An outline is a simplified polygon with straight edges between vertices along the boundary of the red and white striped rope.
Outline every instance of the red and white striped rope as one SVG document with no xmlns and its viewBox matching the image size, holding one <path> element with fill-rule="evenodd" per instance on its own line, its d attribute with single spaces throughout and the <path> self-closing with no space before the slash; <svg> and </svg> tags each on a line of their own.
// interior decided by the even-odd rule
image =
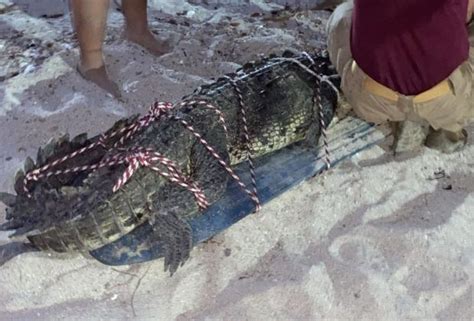
<svg viewBox="0 0 474 321">
<path fill-rule="evenodd" d="M 225 134 L 227 140 L 228 138 L 228 130 L 224 116 L 223 112 L 221 110 L 211 103 L 205 100 L 189 100 L 187 101 L 183 101 L 177 104 L 178 107 L 183 107 L 185 106 L 193 108 L 196 106 L 202 106 L 211 110 L 215 112 L 218 117 Z"/>
<path fill-rule="evenodd" d="M 105 137 L 107 139 L 113 138 L 117 135 L 122 135 L 119 141 L 115 143 L 114 147 L 125 144 L 123 143 L 133 136 L 139 131 L 149 126 L 153 122 L 159 120 L 163 116 L 170 110 L 174 108 L 172 104 L 168 102 L 155 102 L 150 108 L 148 113 L 141 118 L 135 123 L 120 130 L 118 130 Z"/>
<path fill-rule="evenodd" d="M 148 113 L 134 123 L 130 125 L 106 135 L 101 135 L 98 141 L 90 144 L 64 156 L 41 167 L 26 173 L 23 183 L 23 189 L 28 196 L 30 196 L 28 185 L 29 181 L 37 181 L 41 178 L 48 177 L 54 175 L 67 174 L 75 172 L 80 172 L 90 170 L 95 170 L 99 168 L 99 164 L 81 166 L 70 169 L 60 170 L 51 172 L 52 169 L 63 163 L 100 146 L 104 148 L 107 148 L 105 144 L 106 141 L 120 135 L 121 137 L 119 141 L 113 147 L 117 147 L 119 142 L 123 144 L 126 139 L 128 139 L 141 129 L 147 127 L 152 122 L 159 119 L 170 110 L 174 107 L 171 103 L 155 102 L 151 107 Z"/>
<path fill-rule="evenodd" d="M 122 164 L 129 164 L 125 171 L 113 187 L 113 193 L 122 188 L 138 169 L 141 166 L 146 167 L 175 183 L 192 192 L 199 207 L 204 210 L 209 204 L 201 188 L 194 182 L 180 171 L 175 163 L 158 152 L 149 149 L 138 147 L 127 149 L 121 151 L 120 146 L 137 133 L 147 127 L 152 123 L 159 120 L 175 107 L 169 102 L 155 102 L 146 115 L 129 125 L 100 137 L 98 141 L 90 144 L 27 173 L 23 181 L 23 188 L 27 196 L 31 196 L 28 187 L 29 181 L 37 181 L 42 178 L 66 174 L 97 170 L 101 168 L 114 166 Z M 250 191 L 231 167 L 202 136 L 196 131 L 192 125 L 185 120 L 177 116 L 171 117 L 181 122 L 185 128 L 189 130 L 237 183 L 240 187 L 256 203 L 256 211 L 260 210 L 261 206 L 257 191 L 255 168 L 251 154 L 250 139 L 243 95 L 238 85 L 232 78 L 227 77 L 237 94 L 243 123 L 247 152 L 247 160 L 250 169 L 253 191 Z M 109 148 L 106 144 L 109 139 L 118 138 L 113 147 L 119 152 L 97 163 L 56 170 L 54 168 L 66 162 L 99 146 L 105 149 Z M 297 60 L 289 58 L 285 59 L 296 63 L 309 73 L 316 75 L 317 81 L 314 100 L 318 107 L 320 125 L 326 154 L 325 161 L 329 169 L 330 161 L 325 121 L 320 96 L 320 86 L 324 80 L 312 70 Z M 224 116 L 221 110 L 206 100 L 193 100 L 180 102 L 176 106 L 193 108 L 197 106 L 202 106 L 216 112 L 228 140 L 228 130 Z M 167 172 L 155 166 L 159 164 L 166 166 Z M 314 60 L 306 53 L 312 64 L 312 68 L 315 64 Z"/>
<path fill-rule="evenodd" d="M 239 109 L 241 114 L 244 132 L 246 151 L 247 161 L 249 168 L 253 190 L 253 194 L 252 199 L 256 206 L 255 212 L 261 211 L 261 203 L 259 198 L 258 193 L 255 168 L 253 159 L 252 154 L 250 138 L 247 119 L 246 114 L 246 107 L 244 101 L 243 94 L 240 88 L 235 80 L 228 76 L 224 77 L 229 81 L 237 95 L 239 103 Z"/>
<path fill-rule="evenodd" d="M 147 167 L 173 182 L 187 189 L 193 193 L 199 207 L 203 209 L 210 206 L 202 190 L 195 181 L 193 182 L 178 170 L 178 166 L 172 161 L 157 152 L 147 149 L 139 148 L 124 150 L 107 158 L 98 163 L 57 170 L 53 170 L 53 168 L 86 152 L 96 147 L 101 146 L 107 149 L 106 141 L 112 138 L 119 137 L 121 138 L 113 145 L 118 151 L 122 150 L 117 146 L 123 145 L 125 141 L 144 128 L 148 127 L 151 123 L 159 119 L 175 106 L 169 103 L 156 102 L 150 109 L 147 115 L 139 119 L 134 123 L 121 129 L 100 137 L 98 141 L 71 153 L 40 168 L 33 170 L 26 175 L 24 181 L 24 190 L 29 196 L 28 181 L 37 181 L 42 178 L 53 176 L 96 170 L 100 168 L 109 167 L 124 164 L 128 164 L 128 166 L 113 188 L 114 193 L 124 186 L 140 166 Z M 239 177 L 233 170 L 196 130 L 187 121 L 176 118 L 186 127 L 225 169 L 244 191 L 255 201 L 253 193 L 248 190 Z M 193 108 L 197 106 L 202 106 L 214 111 L 217 115 L 227 137 L 228 131 L 223 113 L 215 106 L 209 102 L 204 100 L 181 101 L 177 106 L 181 107 L 186 106 Z M 167 172 L 163 171 L 153 164 L 158 163 L 167 167 Z"/>
<path fill-rule="evenodd" d="M 254 200 L 254 193 L 247 189 L 247 188 L 240 178 L 231 167 L 217 152 L 202 136 L 201 134 L 197 132 L 191 124 L 185 120 L 175 115 L 174 119 L 182 123 L 185 128 L 190 131 L 192 135 L 196 137 L 198 140 L 208 151 L 234 180 L 235 180 L 241 189 L 247 194 L 248 194 L 251 199 Z"/>
<path fill-rule="evenodd" d="M 318 116 L 320 123 L 321 133 L 323 140 L 324 151 L 325 155 L 324 157 L 324 161 L 326 165 L 326 170 L 330 169 L 331 167 L 331 159 L 330 155 L 328 139 L 327 130 L 327 125 L 324 119 L 324 114 L 320 96 L 320 89 L 319 85 L 316 85 L 316 88 L 314 102 L 318 107 Z"/>
<path fill-rule="evenodd" d="M 313 102 L 317 107 L 318 111 L 318 115 L 320 126 L 321 134 L 323 142 L 324 154 L 325 152 L 324 161 L 326 166 L 326 170 L 331 169 L 331 159 L 330 155 L 328 139 L 327 130 L 327 125 L 324 119 L 324 112 L 322 104 L 321 93 L 321 86 L 323 81 L 320 77 L 316 77 L 315 90 L 313 98 Z M 308 53 L 304 52 L 303 53 L 308 59 L 311 63 L 310 68 L 316 67 L 316 62 Z"/>
<path fill-rule="evenodd" d="M 209 204 L 205 195 L 201 188 L 194 182 L 193 182 L 179 170 L 176 163 L 159 153 L 149 149 L 144 149 L 140 148 L 125 156 L 125 160 L 129 165 L 123 174 L 121 178 L 119 178 L 113 188 L 113 192 L 115 192 L 122 188 L 133 175 L 140 166 L 147 167 L 156 172 L 170 181 L 192 192 L 200 209 L 203 210 L 207 208 Z M 167 173 L 154 165 L 154 164 L 158 163 L 167 167 Z"/>
</svg>

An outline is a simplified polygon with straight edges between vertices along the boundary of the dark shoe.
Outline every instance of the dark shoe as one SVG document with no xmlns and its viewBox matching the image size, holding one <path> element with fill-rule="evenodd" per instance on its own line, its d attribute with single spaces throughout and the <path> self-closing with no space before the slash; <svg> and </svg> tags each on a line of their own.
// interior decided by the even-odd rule
<svg viewBox="0 0 474 321">
<path fill-rule="evenodd" d="M 422 147 L 424 144 L 429 131 L 429 125 L 427 124 L 419 123 L 411 121 L 404 121 L 402 122 L 390 122 L 394 139 L 392 147 L 394 154 L 402 153 L 403 152 L 414 151 Z"/>
<path fill-rule="evenodd" d="M 439 151 L 443 153 L 451 153 L 456 152 L 462 150 L 467 143 L 467 132 L 463 129 L 457 132 L 453 132 L 444 130 L 443 129 L 437 130 L 430 128 L 430 132 L 427 137 L 425 144 L 428 147 Z"/>
</svg>

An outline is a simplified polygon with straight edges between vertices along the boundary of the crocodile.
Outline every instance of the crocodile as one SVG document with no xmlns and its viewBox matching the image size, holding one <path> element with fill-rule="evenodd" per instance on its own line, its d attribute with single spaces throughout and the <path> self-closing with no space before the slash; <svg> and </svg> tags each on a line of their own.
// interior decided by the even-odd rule
<svg viewBox="0 0 474 321">
<path fill-rule="evenodd" d="M 216 201 L 225 190 L 229 179 L 238 179 L 231 169 L 237 164 L 248 161 L 251 169 L 252 160 L 298 142 L 315 151 L 323 130 L 322 125 L 331 123 L 337 103 L 337 93 L 331 83 L 320 77 L 337 76 L 325 53 L 306 54 L 286 52 L 281 56 L 273 56 L 246 64 L 234 73 L 218 79 L 214 83 L 201 86 L 172 108 L 165 104 L 154 104 L 160 109 L 154 118 L 133 116 L 119 121 L 103 135 L 89 138 L 84 133 L 71 140 L 67 135 L 40 148 L 35 162 L 30 158 L 26 160 L 24 170 L 17 173 L 14 187 L 16 194 L 0 193 L 0 200 L 6 204 L 6 223 L 0 226 L 0 230 L 13 230 L 12 238 L 28 239 L 24 244 L 30 249 L 63 252 L 78 251 L 86 253 L 117 240 L 142 224 L 150 224 L 153 228 L 148 242 L 157 242 L 164 250 L 164 268 L 172 274 L 189 258 L 192 246 L 189 220 L 202 213 L 206 206 Z M 258 208 L 258 191 L 242 185 Z M 35 176 L 41 169 L 47 169 L 48 174 Z"/>
</svg>

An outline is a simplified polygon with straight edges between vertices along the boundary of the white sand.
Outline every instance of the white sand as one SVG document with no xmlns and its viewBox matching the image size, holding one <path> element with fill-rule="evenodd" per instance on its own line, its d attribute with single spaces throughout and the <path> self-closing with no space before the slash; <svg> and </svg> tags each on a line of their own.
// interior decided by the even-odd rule
<svg viewBox="0 0 474 321">
<path fill-rule="evenodd" d="M 52 256 L 45 253 L 23 254 L 0 267 L 0 320 L 127 320 L 133 317 L 138 320 L 470 320 L 474 317 L 472 290 L 474 250 L 474 146 L 472 142 L 474 129 L 471 125 L 469 145 L 460 153 L 445 155 L 427 149 L 403 159 L 395 159 L 378 146 L 361 153 L 318 178 L 303 184 L 264 207 L 262 213 L 247 218 L 192 252 L 192 259 L 172 278 L 162 272 L 162 260 L 139 265 L 112 268 L 79 256 Z M 0 67 L 11 74 L 0 85 L 0 170 L 0 191 L 11 191 L 14 174 L 27 155 L 35 156 L 37 147 L 62 132 L 95 134 L 107 128 L 118 118 L 145 110 L 154 99 L 175 101 L 198 86 L 258 56 L 288 47 L 310 50 L 323 43 L 320 33 L 328 14 L 302 11 L 278 22 L 249 16 L 255 10 L 266 11 L 270 5 L 267 1 L 251 1 L 251 5 L 220 6 L 216 12 L 209 6 L 198 7 L 177 0 L 174 6 L 159 6 L 165 12 L 154 12 L 150 18 L 154 30 L 175 40 L 176 46 L 171 54 L 157 59 L 119 39 L 122 20 L 118 13 L 111 13 L 106 46 L 106 54 L 110 72 L 122 85 L 128 100 L 125 104 L 119 103 L 84 81 L 74 71 L 78 50 L 72 39 L 68 22 L 65 18 L 37 20 L 17 11 L 0 14 Z M 437 180 L 429 180 L 440 167 L 449 177 Z M 25 52 L 29 39 L 36 39 L 38 46 Z M 6 234 L 0 234 L 0 245 L 8 242 Z M 12 39 L 15 30 L 24 33 L 23 37 Z M 51 49 L 47 41 L 54 41 Z"/>
</svg>

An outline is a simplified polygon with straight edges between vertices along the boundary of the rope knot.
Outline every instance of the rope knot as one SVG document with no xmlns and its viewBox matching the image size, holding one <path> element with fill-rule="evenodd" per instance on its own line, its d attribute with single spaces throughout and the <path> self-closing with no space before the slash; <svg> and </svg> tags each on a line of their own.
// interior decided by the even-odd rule
<svg viewBox="0 0 474 321">
<path fill-rule="evenodd" d="M 194 182 L 180 171 L 177 164 L 161 154 L 150 149 L 142 148 L 138 148 L 129 151 L 123 158 L 122 164 L 127 162 L 128 166 L 122 175 L 117 181 L 113 188 L 113 192 L 116 192 L 126 184 L 137 170 L 141 167 L 146 167 L 156 172 L 170 181 L 188 189 L 193 194 L 200 209 L 204 210 L 210 205 L 203 191 L 196 182 Z M 167 172 L 162 170 L 155 165 L 160 164 L 167 168 Z"/>
</svg>

